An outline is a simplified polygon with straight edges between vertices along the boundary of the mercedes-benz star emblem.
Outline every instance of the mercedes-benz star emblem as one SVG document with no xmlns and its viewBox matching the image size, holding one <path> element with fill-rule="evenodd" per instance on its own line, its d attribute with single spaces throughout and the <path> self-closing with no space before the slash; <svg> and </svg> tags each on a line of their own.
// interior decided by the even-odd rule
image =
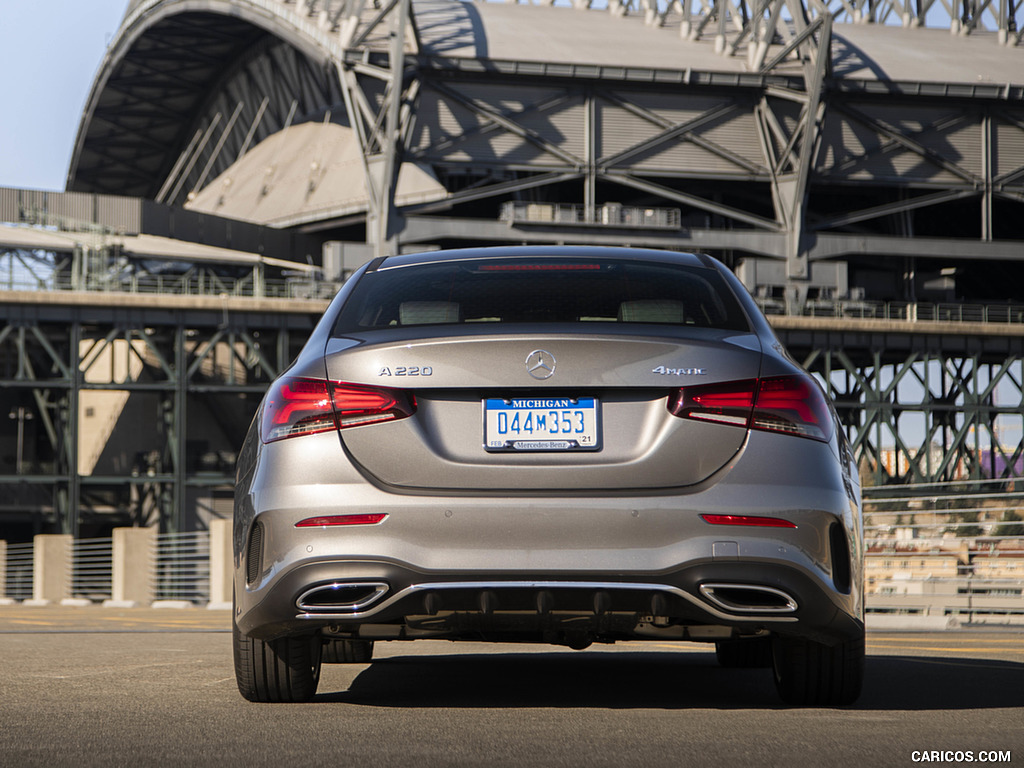
<svg viewBox="0 0 1024 768">
<path fill-rule="evenodd" d="M 530 376 L 536 379 L 541 380 L 547 379 L 553 375 L 556 365 L 556 361 L 553 355 L 546 350 L 538 349 L 530 353 L 525 361 L 528 372 Z"/>
</svg>

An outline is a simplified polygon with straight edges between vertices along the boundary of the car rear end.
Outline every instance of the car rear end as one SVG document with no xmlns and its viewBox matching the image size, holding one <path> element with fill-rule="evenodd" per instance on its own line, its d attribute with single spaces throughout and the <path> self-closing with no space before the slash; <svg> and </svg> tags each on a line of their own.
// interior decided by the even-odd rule
<svg viewBox="0 0 1024 768">
<path fill-rule="evenodd" d="M 709 257 L 611 249 L 486 249 L 385 259 L 372 264 L 346 284 L 292 368 L 271 387 L 240 456 L 235 524 L 237 632 L 261 642 L 312 636 L 347 642 L 434 637 L 559 643 L 575 647 L 635 638 L 716 641 L 722 648 L 786 637 L 831 648 L 862 636 L 859 502 L 848 447 L 817 384 L 786 357 L 762 317 L 730 273 Z"/>
</svg>

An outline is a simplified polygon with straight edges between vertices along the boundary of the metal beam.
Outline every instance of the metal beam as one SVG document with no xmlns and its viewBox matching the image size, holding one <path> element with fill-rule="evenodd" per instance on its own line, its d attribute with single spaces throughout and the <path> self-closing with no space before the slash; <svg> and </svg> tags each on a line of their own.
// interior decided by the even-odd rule
<svg viewBox="0 0 1024 768">
<path fill-rule="evenodd" d="M 979 195 L 972 190 L 952 190 L 952 191 L 921 195 L 916 197 L 837 215 L 830 218 L 817 221 L 813 224 L 813 229 L 818 231 L 842 227 L 852 224 L 877 218 L 919 209 Z"/>
<path fill-rule="evenodd" d="M 697 196 L 674 190 L 659 184 L 637 177 L 630 173 L 609 171 L 602 174 L 603 178 L 653 194 L 657 196 L 703 210 L 768 231 L 780 231 L 781 227 L 777 222 L 728 206 L 716 203 Z"/>
</svg>

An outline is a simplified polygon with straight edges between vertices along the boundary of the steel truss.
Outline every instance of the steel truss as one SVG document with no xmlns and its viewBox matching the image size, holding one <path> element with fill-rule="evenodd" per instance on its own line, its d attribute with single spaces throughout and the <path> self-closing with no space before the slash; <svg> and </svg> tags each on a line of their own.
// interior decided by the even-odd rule
<svg viewBox="0 0 1024 768">
<path fill-rule="evenodd" d="M 3 308 L 10 321 L 0 331 L 0 386 L 10 413 L 0 424 L 0 485 L 4 486 L 0 518 L 72 533 L 92 533 L 116 524 L 158 524 L 166 532 L 190 530 L 202 525 L 204 510 L 232 493 L 235 452 L 268 383 L 286 367 L 308 335 L 314 317 L 287 313 L 231 311 L 225 324 L 222 312 L 176 309 L 166 298 L 158 308 L 151 299 L 126 308 L 9 304 Z M 911 323 L 881 323 L 876 330 L 845 331 L 842 324 L 776 318 L 783 343 L 827 388 L 848 431 L 866 483 L 873 485 L 1016 477 L 1024 471 L 1024 335 L 1012 329 L 925 327 Z"/>
<path fill-rule="evenodd" d="M 1024 87 L 1003 82 L 907 83 L 844 77 L 865 66 L 857 51 L 833 32 L 833 22 L 936 24 L 946 15 L 960 35 L 994 29 L 993 41 L 1017 46 L 1019 5 L 1012 0 L 806 0 L 696 0 L 608 2 L 613 17 L 641 15 L 650 28 L 670 27 L 725 57 L 745 57 L 746 70 L 709 64 L 703 71 L 428 56 L 408 0 L 138 0 L 120 35 L 84 120 L 69 178 L 87 191 L 121 191 L 181 203 L 244 155 L 252 143 L 305 119 L 345 123 L 358 139 L 368 195 L 367 213 L 308 225 L 344 240 L 364 238 L 376 254 L 463 241 L 628 244 L 710 251 L 732 264 L 759 258 L 780 269 L 790 310 L 804 306 L 816 274 L 835 260 L 892 277 L 899 285 L 866 298 L 915 301 L 917 271 L 973 279 L 978 295 L 962 292 L 971 301 L 1018 299 L 1024 215 Z M 875 481 L 926 481 L 1000 474 L 1001 462 L 1013 467 L 1021 457 L 1021 439 L 1013 437 L 1021 409 L 1021 349 L 1012 330 L 994 337 L 921 331 L 920 326 L 852 333 L 838 323 L 829 331 L 785 330 L 786 344 L 823 379 L 848 421 L 859 455 Z M 430 168 L 449 194 L 444 200 L 397 207 L 394 197 L 397 173 L 404 161 Z M 604 215 L 614 206 L 679 212 L 677 229 L 612 225 Z M 158 347 L 176 377 L 186 359 L 177 355 L 179 324 Z M 178 396 L 165 369 L 150 363 L 152 377 Z M 574 211 L 571 228 L 553 219 L 567 205 Z M 159 447 L 180 460 L 180 445 Z M 515 215 L 500 218 L 506 203 L 514 203 Z M 173 114 L 165 104 L 172 95 L 181 107 Z M 134 350 L 144 339 L 117 339 Z"/>
<path fill-rule="evenodd" d="M 968 86 L 954 91 L 970 100 L 952 103 L 950 88 L 915 90 L 913 106 L 886 104 L 868 90 L 858 94 L 833 79 L 832 13 L 821 4 L 761 3 L 751 12 L 743 3 L 705 4 L 703 21 L 686 34 L 699 38 L 712 18 L 737 20 L 737 32 L 719 47 L 728 55 L 745 46 L 758 77 L 685 73 L 682 81 L 651 88 L 649 73 L 637 73 L 637 82 L 619 68 L 520 68 L 509 62 L 489 62 L 485 73 L 420 55 L 402 1 L 382 9 L 372 22 L 379 27 L 391 9 L 390 50 L 385 56 L 371 47 L 347 53 L 340 69 L 349 114 L 358 114 L 370 199 L 368 238 L 379 254 L 396 250 L 398 241 L 412 244 L 436 239 L 438 230 L 423 219 L 441 210 L 481 210 L 480 201 L 508 199 L 580 203 L 587 222 L 600 229 L 596 214 L 602 203 L 627 196 L 648 205 L 678 204 L 691 211 L 677 245 L 713 243 L 722 229 L 733 230 L 732 248 L 784 262 L 786 277 L 803 303 L 814 261 L 864 253 L 864 232 L 888 237 L 875 245 L 878 255 L 915 250 L 915 256 L 949 258 L 929 245 L 905 241 L 944 217 L 949 205 L 976 201 L 957 231 L 935 231 L 936 235 L 976 236 L 975 255 L 1000 258 L 988 245 L 1000 239 L 1024 239 L 1019 223 L 1024 194 L 1024 168 L 1016 150 L 1024 133 L 1024 90 L 1006 88 L 997 93 Z M 451 193 L 444 201 L 396 210 L 392 197 L 380 195 L 401 159 L 433 167 Z M 465 221 L 451 229 L 453 238 L 530 240 L 539 228 L 512 227 L 502 236 L 486 222 Z M 634 140 L 616 143 L 612 135 L 624 120 L 631 120 Z M 664 23 L 676 3 L 651 16 L 648 23 Z M 576 227 L 575 240 L 600 236 Z M 355 40 L 365 44 L 373 28 L 367 25 Z M 863 205 L 882 190 L 884 205 Z"/>
<path fill-rule="evenodd" d="M 723 56 L 747 56 L 748 73 L 705 72 L 491 61 L 425 56 L 409 0 L 264 0 L 236 0 L 232 19 L 214 13 L 220 4 L 209 0 L 209 13 L 176 12 L 177 2 L 149 0 L 136 7 L 125 25 L 147 42 L 114 49 L 121 60 L 110 64 L 79 140 L 70 176 L 76 188 L 137 194 L 181 204 L 263 138 L 300 121 L 331 121 L 351 126 L 359 143 L 368 199 L 364 239 L 380 254 L 437 238 L 429 213 L 457 211 L 461 236 L 479 240 L 503 239 L 493 228 L 500 202 L 512 200 L 580 204 L 590 213 L 607 201 L 633 205 L 679 205 L 689 215 L 678 235 L 678 248 L 708 247 L 762 256 L 784 264 L 786 280 L 802 291 L 815 262 L 863 253 L 864 234 L 885 236 L 867 255 L 905 253 L 921 235 L 969 237 L 977 258 L 1002 258 L 993 242 L 1022 239 L 1024 88 L 1002 84 L 900 83 L 843 79 L 843 70 L 864 65 L 832 32 L 833 19 L 885 23 L 898 11 L 916 26 L 945 11 L 959 18 L 960 3 L 791 0 L 709 0 L 612 2 L 607 9 L 614 16 L 641 15 L 650 27 L 679 25 L 681 35 L 696 41 L 711 36 Z M 395 174 L 406 159 L 437 171 L 451 196 L 440 204 L 395 208 Z M 961 26 L 966 33 L 994 24 L 1015 40 L 1017 5 L 965 2 L 972 22 Z M 156 74 L 158 59 L 190 62 L 182 75 L 166 83 Z M 191 102 L 192 107 L 168 114 L 161 92 Z M 613 141 L 615 127 L 631 120 L 634 142 Z M 514 227 L 503 232 L 510 241 L 530 240 L 536 231 Z M 465 122 L 457 130 L 435 124 L 449 111 Z M 577 239 L 600 240 L 600 229 L 574 229 Z M 268 10 L 277 16 L 262 32 L 258 24 Z M 939 256 L 929 245 L 912 255 Z M 140 77 L 154 87 L 138 89 Z"/>
<path fill-rule="evenodd" d="M 218 177 L 251 148 L 266 138 L 293 125 L 314 120 L 347 124 L 346 112 L 336 107 L 342 101 L 339 85 L 330 68 L 308 58 L 295 48 L 270 36 L 254 46 L 223 76 L 203 110 L 188 129 L 189 141 L 166 176 L 155 198 L 159 202 L 182 204 L 193 198 L 209 181 Z M 272 184 L 275 168 L 270 167 L 264 184 Z"/>
<path fill-rule="evenodd" d="M 605 180 L 666 201 L 682 203 L 757 228 L 791 233 L 783 244 L 791 278 L 808 276 L 807 250 L 800 244 L 812 157 L 824 111 L 820 96 L 831 55 L 830 40 L 832 17 L 826 11 L 810 21 L 799 2 L 791 24 L 779 24 L 783 0 L 777 0 L 766 22 L 742 11 L 747 24 L 728 46 L 731 54 L 745 39 L 751 43 L 750 59 L 755 70 L 766 73 L 795 58 L 806 86 L 780 89 L 779 96 L 799 106 L 798 122 L 787 130 L 764 94 L 755 108 L 762 130 L 761 141 L 770 161 L 752 160 L 702 134 L 702 128 L 728 122 L 737 105 L 719 103 L 702 116 L 680 122 L 590 84 L 583 89 L 549 89 L 539 100 L 521 97 L 522 110 L 507 108 L 508 92 L 496 97 L 480 91 L 466 94 L 455 84 L 425 75 L 409 0 L 393 0 L 368 23 L 361 25 L 362 1 L 349 3 L 351 35 L 344 41 L 348 52 L 339 68 L 349 116 L 353 116 L 363 153 L 365 176 L 370 193 L 367 239 L 378 255 L 396 251 L 399 236 L 394 197 L 398 161 L 407 158 L 442 168 L 453 152 L 466 149 L 461 140 L 476 134 L 491 134 L 494 141 L 504 132 L 539 151 L 539 157 L 519 168 L 507 163 L 491 169 L 491 179 L 478 175 L 487 166 L 481 155 L 469 152 L 468 170 L 477 177 L 468 191 L 447 200 L 448 207 L 463 200 L 508 195 L 575 180 L 582 181 L 582 201 L 586 221 L 594 223 L 599 184 Z M 718 203 L 631 173 L 631 159 L 657 153 L 659 145 L 689 141 L 747 175 L 770 176 L 777 215 L 772 222 L 755 213 Z M 471 128 L 453 141 L 447 136 L 426 145 L 411 132 L 411 106 L 418 101 L 416 112 L 420 126 L 429 126 L 439 113 L 422 115 L 428 96 L 416 99 L 425 82 L 451 111 L 468 111 Z M 597 110 L 599 94 L 649 124 L 642 141 L 609 154 L 602 151 Z M 545 111 L 560 112 L 575 98 L 584 103 L 577 125 L 582 143 L 553 141 L 527 123 Z M 390 14 L 387 53 L 374 55 L 370 41 Z M 374 106 L 358 75 L 379 80 L 384 89 Z M 737 6 L 723 1 L 717 12 L 723 29 L 727 12 L 735 17 Z M 787 38 L 769 61 L 766 56 L 779 31 Z M 648 22 L 663 24 L 674 3 L 658 18 L 648 6 Z M 696 40 L 713 13 L 688 34 Z M 627 12 L 626 4 L 611 4 L 613 15 Z M 532 173 L 536 176 L 519 182 L 515 177 Z M 561 166 L 553 175 L 551 165 Z"/>
<path fill-rule="evenodd" d="M 877 332 L 851 332 L 834 323 L 831 330 L 810 331 L 793 329 L 779 331 L 782 339 L 796 359 L 819 378 L 833 399 L 861 464 L 862 477 L 867 484 L 926 483 L 1024 476 L 1024 335 L 1015 330 L 979 326 L 967 328 L 916 330 L 914 324 L 879 324 Z"/>
<path fill-rule="evenodd" d="M 3 487 L 0 518 L 74 534 L 98 530 L 97 526 L 156 523 L 166 532 L 193 530 L 203 522 L 203 508 L 231 495 L 235 454 L 266 386 L 293 360 L 313 325 L 309 314 L 240 309 L 233 303 L 226 312 L 213 301 L 209 310 L 188 309 L 174 299 L 150 297 L 115 308 L 99 302 L 90 306 L 10 303 L 2 307 L 7 322 L 0 330 L 0 390 L 9 413 L 0 422 L 0 483 Z"/>
<path fill-rule="evenodd" d="M 1018 44 L 1022 38 L 1017 32 L 1020 3 L 1015 0 L 811 0 L 805 3 L 798 0 L 623 0 L 611 0 L 603 7 L 614 17 L 641 16 L 650 27 L 678 26 L 680 36 L 691 40 L 713 35 L 722 39 L 717 49 L 732 56 L 741 45 L 749 44 L 754 49 L 774 43 L 775 37 L 783 37 L 785 45 L 800 46 L 799 38 L 809 24 L 826 14 L 842 22 L 890 24 L 898 21 L 905 27 L 946 26 L 954 33 L 969 34 L 980 31 L 997 31 L 996 39 L 1003 44 Z M 347 46 L 355 47 L 362 42 L 354 33 L 368 4 L 365 0 L 279 0 L 282 4 L 295 7 L 337 33 Z M 592 0 L 536 0 L 537 5 L 568 5 L 582 11 L 592 9 L 595 4 Z M 385 13 L 393 4 L 372 0 L 372 6 L 378 14 Z"/>
</svg>

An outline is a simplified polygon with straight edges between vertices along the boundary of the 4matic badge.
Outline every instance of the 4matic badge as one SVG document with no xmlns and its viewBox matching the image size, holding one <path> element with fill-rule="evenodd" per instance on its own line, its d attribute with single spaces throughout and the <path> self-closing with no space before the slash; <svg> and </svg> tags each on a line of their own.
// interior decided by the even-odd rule
<svg viewBox="0 0 1024 768">
<path fill-rule="evenodd" d="M 706 369 L 702 368 L 671 368 L 663 366 L 659 366 L 652 369 L 652 373 L 663 375 L 688 376 L 707 375 Z"/>
</svg>

